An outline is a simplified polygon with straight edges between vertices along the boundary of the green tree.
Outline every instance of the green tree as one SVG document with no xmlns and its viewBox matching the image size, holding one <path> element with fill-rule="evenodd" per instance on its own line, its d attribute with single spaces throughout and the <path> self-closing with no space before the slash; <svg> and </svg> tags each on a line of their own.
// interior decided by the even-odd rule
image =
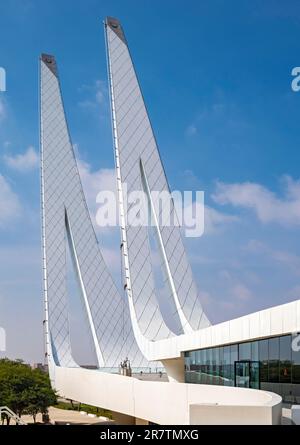
<svg viewBox="0 0 300 445">
<path fill-rule="evenodd" d="M 7 406 L 15 412 L 19 417 L 26 413 L 32 415 L 35 423 L 37 413 L 47 414 L 49 406 L 56 403 L 56 393 L 52 390 L 49 379 L 47 374 L 38 369 L 33 370 L 27 365 L 20 360 L 14 361 L 7 359 L 2 359 L 0 362 L 0 406 Z"/>
</svg>

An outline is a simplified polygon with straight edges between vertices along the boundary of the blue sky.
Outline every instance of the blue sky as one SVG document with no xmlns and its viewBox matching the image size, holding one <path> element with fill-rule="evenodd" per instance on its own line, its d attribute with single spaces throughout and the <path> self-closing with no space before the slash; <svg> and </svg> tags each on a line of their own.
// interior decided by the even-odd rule
<svg viewBox="0 0 300 445">
<path fill-rule="evenodd" d="M 214 323 L 266 307 L 300 298 L 300 250 L 299 239 L 300 217 L 300 132 L 299 128 L 300 94 L 291 90 L 291 69 L 300 65 L 300 3 L 296 1 L 195 1 L 67 0 L 8 0 L 0 5 L 0 65 L 7 71 L 7 93 L 0 93 L 0 325 L 7 330 L 7 355 L 31 361 L 41 361 L 43 352 L 42 329 L 43 313 L 41 283 L 38 152 L 39 148 L 38 87 L 38 59 L 41 52 L 55 53 L 58 63 L 65 105 L 72 138 L 78 157 L 90 208 L 94 211 L 95 195 L 98 189 L 112 184 L 113 155 L 107 85 L 106 60 L 102 21 L 107 15 L 116 16 L 122 21 L 131 50 L 171 187 L 178 190 L 204 190 L 207 204 L 206 234 L 198 239 L 187 239 L 186 243 L 204 307 Z M 119 266 L 117 233 L 105 231 L 99 235 L 107 260 L 117 279 Z M 81 324 L 79 306 L 74 301 L 73 330 Z M 90 360 L 83 347 L 76 346 L 80 361 Z"/>
</svg>

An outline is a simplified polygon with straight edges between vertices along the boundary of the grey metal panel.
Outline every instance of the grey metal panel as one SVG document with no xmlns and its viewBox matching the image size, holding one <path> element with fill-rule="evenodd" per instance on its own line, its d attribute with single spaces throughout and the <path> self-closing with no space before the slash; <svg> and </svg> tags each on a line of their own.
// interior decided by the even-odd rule
<svg viewBox="0 0 300 445">
<path fill-rule="evenodd" d="M 115 115 L 117 139 L 117 150 L 120 162 L 121 183 L 126 183 L 128 192 L 144 189 L 141 180 L 140 161 L 142 161 L 150 190 L 169 192 L 169 188 L 145 105 L 122 27 L 117 19 L 114 19 L 122 33 L 122 38 L 109 24 L 110 18 L 107 22 L 106 30 L 110 75 L 112 83 L 111 90 Z M 134 227 L 127 223 L 126 228 L 126 235 L 128 247 L 129 270 L 134 304 L 140 328 L 142 332 L 148 339 L 155 340 L 168 337 L 171 333 L 162 317 L 158 307 L 158 297 L 153 278 L 153 272 L 151 263 L 148 230 L 144 227 Z M 197 290 L 186 254 L 180 229 L 177 224 L 172 224 L 170 228 L 159 225 L 158 229 L 161 234 L 166 255 L 180 305 L 185 318 L 193 329 L 203 328 L 210 324 L 202 309 Z M 172 312 L 178 325 L 178 312 L 175 305 L 173 292 L 169 290 L 167 294 Z M 166 272 L 165 286 L 169 286 L 169 277 Z M 170 213 L 176 218 L 172 202 Z M 179 330 L 176 334 L 183 332 Z"/>
<path fill-rule="evenodd" d="M 132 366 L 139 367 L 149 366 L 148 362 L 142 355 L 135 341 L 131 326 L 127 299 L 120 295 L 104 262 L 91 221 L 83 192 L 76 162 L 67 126 L 54 56 L 41 57 L 41 132 L 43 225 L 45 229 L 43 235 L 46 275 L 45 285 L 48 298 L 49 325 L 52 341 L 53 355 L 58 365 L 65 366 L 77 366 L 72 357 L 68 316 L 68 302 L 66 276 L 66 230 L 74 243 L 73 257 L 78 261 L 80 277 L 82 281 L 82 291 L 86 295 L 97 338 L 95 345 L 99 344 L 105 368 L 116 367 L 128 356 Z"/>
</svg>

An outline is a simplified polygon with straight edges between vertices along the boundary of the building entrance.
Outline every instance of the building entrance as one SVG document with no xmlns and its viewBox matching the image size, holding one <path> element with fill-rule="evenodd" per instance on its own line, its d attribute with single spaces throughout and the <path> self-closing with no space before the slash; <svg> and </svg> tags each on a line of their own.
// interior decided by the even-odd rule
<svg viewBox="0 0 300 445">
<path fill-rule="evenodd" d="M 259 389 L 260 385 L 259 384 L 259 361 L 250 361 L 244 360 L 242 361 L 235 361 L 235 386 L 239 387 Z"/>
</svg>

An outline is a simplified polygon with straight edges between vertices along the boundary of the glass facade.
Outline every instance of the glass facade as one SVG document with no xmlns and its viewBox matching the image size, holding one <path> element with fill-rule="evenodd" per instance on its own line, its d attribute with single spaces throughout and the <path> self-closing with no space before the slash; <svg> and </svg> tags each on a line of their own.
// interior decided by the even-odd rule
<svg viewBox="0 0 300 445">
<path fill-rule="evenodd" d="M 246 387 L 266 390 L 280 394 L 286 403 L 300 404 L 300 341 L 296 334 L 253 341 L 205 349 L 190 351 L 185 353 L 185 381 L 189 383 L 212 384 L 217 385 Z"/>
</svg>

